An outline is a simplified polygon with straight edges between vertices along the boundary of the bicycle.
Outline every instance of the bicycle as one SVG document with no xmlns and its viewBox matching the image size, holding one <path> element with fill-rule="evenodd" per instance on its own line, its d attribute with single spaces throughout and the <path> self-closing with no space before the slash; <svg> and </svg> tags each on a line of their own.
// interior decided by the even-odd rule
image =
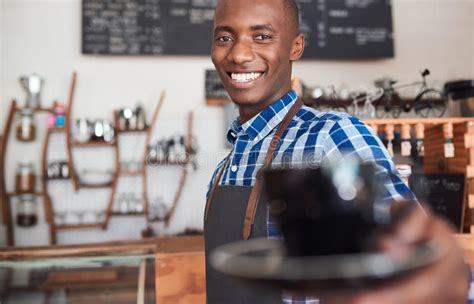
<svg viewBox="0 0 474 304">
<path fill-rule="evenodd" d="M 373 118 L 375 115 L 376 109 L 373 103 L 381 98 L 385 91 L 381 88 L 376 88 L 371 90 L 354 92 L 349 95 L 352 100 L 352 104 L 350 108 L 350 114 L 357 117 L 364 118 Z M 362 106 L 359 105 L 363 102 Z"/>
<path fill-rule="evenodd" d="M 446 110 L 446 99 L 444 94 L 439 90 L 428 86 L 426 78 L 431 73 L 427 68 L 421 72 L 422 80 L 411 83 L 399 85 L 396 86 L 397 81 L 387 78 L 374 81 L 375 86 L 384 90 L 382 97 L 373 104 L 376 108 L 376 116 L 379 118 L 384 118 L 391 114 L 393 118 L 398 118 L 402 111 L 409 112 L 414 108 L 415 114 L 425 117 L 442 117 Z M 413 103 L 403 101 L 399 95 L 397 90 L 415 86 L 419 86 L 417 95 L 415 97 Z"/>
</svg>

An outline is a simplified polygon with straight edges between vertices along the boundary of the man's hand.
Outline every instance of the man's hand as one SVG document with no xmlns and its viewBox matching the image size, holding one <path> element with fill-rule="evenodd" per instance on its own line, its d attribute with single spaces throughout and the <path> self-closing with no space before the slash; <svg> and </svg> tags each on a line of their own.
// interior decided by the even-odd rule
<svg viewBox="0 0 474 304">
<path fill-rule="evenodd" d="M 466 303 L 469 287 L 469 276 L 467 266 L 463 258 L 462 252 L 452 235 L 453 231 L 446 222 L 435 216 L 427 209 L 411 208 L 408 214 L 401 219 L 390 232 L 384 235 L 380 240 L 380 244 L 383 250 L 394 250 L 401 245 L 411 244 L 422 241 L 431 240 L 446 250 L 446 254 L 439 260 L 431 265 L 401 279 L 376 288 L 359 292 L 348 302 L 352 304 L 413 304 L 436 303 L 445 304 Z"/>
</svg>

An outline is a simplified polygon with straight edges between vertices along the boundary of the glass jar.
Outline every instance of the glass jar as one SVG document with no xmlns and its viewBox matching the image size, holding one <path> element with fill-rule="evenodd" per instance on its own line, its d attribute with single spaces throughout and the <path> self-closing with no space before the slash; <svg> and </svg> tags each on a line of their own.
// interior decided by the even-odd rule
<svg viewBox="0 0 474 304">
<path fill-rule="evenodd" d="M 35 179 L 34 168 L 32 163 L 19 163 L 17 168 L 15 180 L 15 186 L 16 192 L 23 193 L 31 193 L 35 191 Z"/>
<path fill-rule="evenodd" d="M 33 195 L 22 195 L 18 203 L 17 216 L 17 225 L 23 227 L 31 227 L 37 225 L 37 206 L 36 201 Z"/>
<path fill-rule="evenodd" d="M 32 110 L 28 109 L 25 109 L 20 112 L 19 120 L 16 129 L 16 136 L 17 140 L 25 142 L 32 141 L 35 139 L 36 135 L 36 127 L 34 119 L 34 114 Z"/>
</svg>

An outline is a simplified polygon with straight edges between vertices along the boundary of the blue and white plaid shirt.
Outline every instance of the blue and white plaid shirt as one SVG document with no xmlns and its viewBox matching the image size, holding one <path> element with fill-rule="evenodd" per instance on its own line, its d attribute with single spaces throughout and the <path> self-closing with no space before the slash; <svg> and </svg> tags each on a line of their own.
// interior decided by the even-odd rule
<svg viewBox="0 0 474 304">
<path fill-rule="evenodd" d="M 389 178 L 385 186 L 384 200 L 388 202 L 404 199 L 413 199 L 414 196 L 397 172 L 388 152 L 376 134 L 357 118 L 344 113 L 328 112 L 320 112 L 304 105 L 295 116 L 282 136 L 280 144 L 276 150 L 272 164 L 278 165 L 282 163 L 301 164 L 310 158 L 312 163 L 316 165 L 330 161 L 339 161 L 346 157 L 357 157 L 363 161 L 375 162 L 380 174 L 388 174 Z M 294 91 L 290 91 L 284 96 L 244 124 L 240 124 L 238 118 L 233 122 L 227 133 L 227 139 L 233 146 L 228 166 L 225 170 L 218 185 L 253 186 L 256 174 L 264 159 L 271 140 L 277 128 L 298 97 Z M 320 303 L 317 299 L 306 297 L 297 298 L 284 294 L 282 303 Z M 275 222 L 267 215 L 267 227 L 268 239 L 281 238 Z M 220 161 L 213 175 L 210 185 L 212 185 L 224 161 Z"/>
</svg>

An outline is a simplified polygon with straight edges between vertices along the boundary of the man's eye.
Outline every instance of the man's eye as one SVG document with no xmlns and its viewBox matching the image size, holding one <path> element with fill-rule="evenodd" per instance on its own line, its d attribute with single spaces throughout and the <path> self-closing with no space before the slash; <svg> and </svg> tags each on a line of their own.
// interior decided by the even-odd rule
<svg viewBox="0 0 474 304">
<path fill-rule="evenodd" d="M 267 40 L 271 39 L 271 36 L 263 34 L 259 35 L 258 34 L 255 38 L 255 40 Z"/>
<path fill-rule="evenodd" d="M 232 40 L 232 38 L 227 36 L 221 36 L 223 37 L 218 37 L 216 40 L 216 41 L 221 42 L 231 42 Z"/>
</svg>

